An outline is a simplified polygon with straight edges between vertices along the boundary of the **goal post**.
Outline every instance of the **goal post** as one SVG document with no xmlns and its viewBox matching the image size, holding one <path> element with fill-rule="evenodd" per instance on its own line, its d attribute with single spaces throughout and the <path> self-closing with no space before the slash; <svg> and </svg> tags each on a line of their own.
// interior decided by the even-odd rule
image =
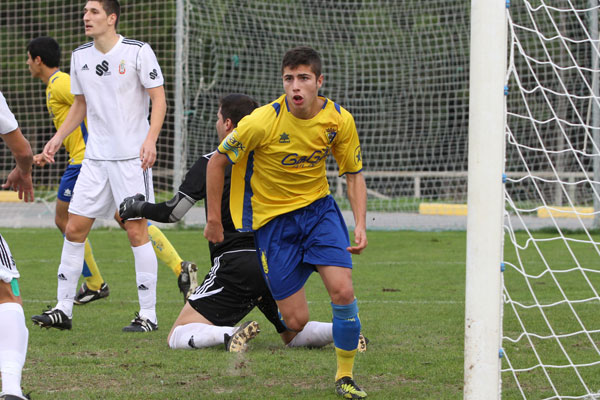
<svg viewBox="0 0 600 400">
<path fill-rule="evenodd" d="M 505 2 L 498 0 L 473 0 L 471 4 L 471 30 L 469 122 L 468 195 L 465 326 L 464 398 L 469 400 L 482 399 L 491 400 L 500 398 L 500 365 L 499 352 L 501 344 L 501 291 L 502 287 L 501 272 L 504 199 L 502 178 L 504 161 L 505 98 L 504 91 L 506 72 L 507 24 Z"/>
</svg>

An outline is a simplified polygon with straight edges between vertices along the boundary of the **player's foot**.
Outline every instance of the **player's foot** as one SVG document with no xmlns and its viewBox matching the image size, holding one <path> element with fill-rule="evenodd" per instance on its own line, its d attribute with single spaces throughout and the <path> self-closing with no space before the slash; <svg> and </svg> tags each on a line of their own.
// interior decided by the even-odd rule
<svg viewBox="0 0 600 400">
<path fill-rule="evenodd" d="M 198 285 L 197 274 L 197 267 L 194 263 L 186 261 L 181 261 L 181 272 L 178 278 L 178 286 L 180 291 L 183 295 L 184 299 L 184 303 L 186 302 L 188 297 L 191 295 Z"/>
<path fill-rule="evenodd" d="M 237 329 L 231 336 L 227 334 L 224 335 L 225 345 L 226 351 L 231 352 L 245 352 L 247 349 L 247 343 L 252 339 L 257 336 L 260 331 L 259 324 L 255 321 L 247 321 L 238 327 Z"/>
<path fill-rule="evenodd" d="M 341 378 L 335 382 L 336 389 L 336 393 L 340 396 L 344 398 L 355 399 L 362 399 L 367 397 L 367 394 L 354 382 L 352 378 L 346 376 Z"/>
<path fill-rule="evenodd" d="M 135 317 L 131 322 L 131 324 L 121 329 L 125 332 L 148 332 L 158 330 L 158 325 L 152 322 L 145 317 L 140 316 L 138 312 L 136 312 Z"/>
<path fill-rule="evenodd" d="M 53 327 L 62 330 L 70 330 L 72 327 L 72 318 L 68 318 L 66 314 L 62 310 L 58 309 L 53 309 L 49 307 L 46 311 L 44 311 L 39 315 L 35 315 L 31 317 L 33 323 L 41 327 L 49 328 Z"/>
<path fill-rule="evenodd" d="M 0 393 L 0 400 L 30 400 L 30 399 L 29 395 L 25 395 L 21 396 L 10 394 L 6 394 Z"/>
<path fill-rule="evenodd" d="M 363 353 L 361 352 L 366 352 L 368 343 L 369 343 L 369 339 L 367 338 L 361 333 L 359 336 L 357 351 Z"/>
<path fill-rule="evenodd" d="M 92 290 L 88 288 L 85 282 L 83 282 L 81 287 L 75 297 L 74 302 L 75 304 L 80 305 L 88 303 L 97 300 L 108 297 L 110 292 L 107 283 L 103 282 L 99 290 Z"/>
</svg>

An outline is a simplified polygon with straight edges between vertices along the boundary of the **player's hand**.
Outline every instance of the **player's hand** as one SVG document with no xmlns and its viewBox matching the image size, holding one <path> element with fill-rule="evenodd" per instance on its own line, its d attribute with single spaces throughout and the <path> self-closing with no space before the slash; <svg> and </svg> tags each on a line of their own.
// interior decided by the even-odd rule
<svg viewBox="0 0 600 400">
<path fill-rule="evenodd" d="M 365 229 L 361 227 L 356 227 L 354 231 L 354 241 L 356 245 L 354 246 L 347 247 L 348 251 L 353 254 L 361 254 L 364 249 L 366 248 L 368 243 Z"/>
<path fill-rule="evenodd" d="M 62 144 L 62 140 L 55 135 L 45 144 L 42 155 L 46 162 L 53 163 L 55 162 L 54 157 L 56 153 L 60 148 Z"/>
<path fill-rule="evenodd" d="M 150 139 L 144 141 L 140 150 L 140 159 L 142 163 L 142 169 L 146 170 L 147 168 L 151 168 L 154 164 L 156 160 L 157 151 L 156 150 L 156 145 L 154 141 Z"/>
<path fill-rule="evenodd" d="M 40 153 L 33 156 L 33 164 L 39 167 L 43 167 L 49 162 L 44 158 L 43 153 Z"/>
<path fill-rule="evenodd" d="M 11 189 L 18 192 L 18 197 L 26 202 L 30 202 L 34 200 L 34 196 L 31 173 L 24 173 L 16 166 L 9 174 L 6 181 L 2 186 L 3 189 Z"/>
<path fill-rule="evenodd" d="M 221 222 L 211 222 L 207 221 L 204 231 L 204 235 L 207 240 L 212 243 L 218 243 L 223 242 L 224 238 L 223 227 Z"/>
<path fill-rule="evenodd" d="M 127 197 L 120 203 L 119 209 L 119 215 L 123 222 L 128 219 L 141 217 L 141 211 L 142 207 L 145 203 L 145 196 L 139 193 L 133 196 Z"/>
</svg>

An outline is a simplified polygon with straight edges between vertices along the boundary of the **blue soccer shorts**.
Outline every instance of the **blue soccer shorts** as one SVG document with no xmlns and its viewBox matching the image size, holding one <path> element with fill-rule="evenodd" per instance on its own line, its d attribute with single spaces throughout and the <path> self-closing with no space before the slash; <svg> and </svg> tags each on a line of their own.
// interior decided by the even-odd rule
<svg viewBox="0 0 600 400">
<path fill-rule="evenodd" d="M 58 199 L 65 202 L 70 202 L 73 192 L 74 187 L 81 169 L 81 164 L 69 164 L 65 170 L 60 182 L 58 191 L 57 196 Z"/>
<path fill-rule="evenodd" d="M 282 300 L 295 293 L 303 287 L 311 273 L 316 270 L 314 266 L 336 266 L 352 268 L 351 254 L 346 249 L 350 245 L 348 231 L 341 213 L 333 197 L 326 196 L 303 208 L 278 216 L 254 232 L 257 251 L 266 281 L 272 293 L 275 300 Z"/>
</svg>

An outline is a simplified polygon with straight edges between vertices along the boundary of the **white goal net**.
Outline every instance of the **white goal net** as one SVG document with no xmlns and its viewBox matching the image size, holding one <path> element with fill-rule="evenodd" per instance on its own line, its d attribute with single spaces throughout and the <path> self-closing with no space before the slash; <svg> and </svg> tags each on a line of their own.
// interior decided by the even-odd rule
<svg viewBox="0 0 600 400">
<path fill-rule="evenodd" d="M 509 67 L 507 80 L 506 153 L 505 190 L 506 206 L 504 260 L 504 299 L 502 369 L 502 397 L 508 399 L 600 399 L 600 252 L 598 231 L 590 229 L 597 216 L 600 182 L 600 120 L 598 28 L 599 1 L 542 1 L 512 0 L 508 9 L 509 31 Z M 523 221 L 530 215 L 544 216 L 554 223 L 550 229 L 535 231 Z M 574 230 L 565 230 L 558 221 L 572 219 Z M 515 230 L 516 225 L 524 226 L 523 230 Z"/>
</svg>

